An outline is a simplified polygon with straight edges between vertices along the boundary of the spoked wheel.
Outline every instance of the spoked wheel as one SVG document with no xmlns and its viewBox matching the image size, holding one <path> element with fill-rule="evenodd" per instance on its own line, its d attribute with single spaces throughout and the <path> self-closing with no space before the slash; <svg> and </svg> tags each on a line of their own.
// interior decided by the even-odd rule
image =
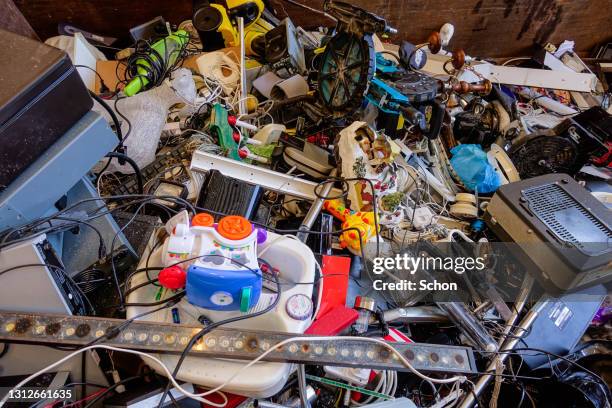
<svg viewBox="0 0 612 408">
<path fill-rule="evenodd" d="M 335 35 L 328 43 L 325 50 L 318 79 L 320 97 L 324 105 L 338 115 L 348 114 L 358 108 L 362 102 L 375 69 L 375 53 L 371 36 L 360 36 L 346 32 L 342 32 Z"/>
</svg>

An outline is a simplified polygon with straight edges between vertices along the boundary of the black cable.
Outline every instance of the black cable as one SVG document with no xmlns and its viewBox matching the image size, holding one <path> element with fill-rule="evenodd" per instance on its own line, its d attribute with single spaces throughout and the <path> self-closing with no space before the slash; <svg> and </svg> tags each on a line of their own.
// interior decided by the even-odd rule
<svg viewBox="0 0 612 408">
<path fill-rule="evenodd" d="M 74 294 L 81 302 L 86 309 L 86 306 L 83 301 L 84 300 L 86 301 L 93 315 L 96 315 L 95 309 L 90 301 L 73 279 L 66 271 L 61 268 L 54 265 L 42 263 L 34 263 L 28 264 L 19 265 L 0 271 L 0 276 L 6 273 L 16 270 L 24 268 L 33 267 L 45 267 L 54 269 L 59 270 L 66 279 L 77 292 Z"/>
<path fill-rule="evenodd" d="M 81 353 L 81 395 L 86 396 L 87 394 L 87 384 L 86 373 L 87 365 L 86 358 L 87 354 L 85 353 Z"/>
<path fill-rule="evenodd" d="M 116 383 L 109 387 L 98 395 L 87 404 L 84 408 L 89 408 L 94 407 L 96 403 L 102 399 L 108 394 L 114 390 L 118 387 L 136 379 L 139 379 L 143 377 L 141 376 L 133 376 L 124 379 Z"/>
<path fill-rule="evenodd" d="M 110 158 L 117 158 L 120 160 L 125 160 L 133 169 L 135 173 L 137 179 L 138 191 L 140 195 L 144 194 L 144 186 L 142 174 L 140 169 L 134 160 L 130 158 L 127 154 L 116 152 L 109 152 L 106 156 Z"/>
<path fill-rule="evenodd" d="M 182 60 L 189 41 L 189 35 L 187 35 L 185 43 L 178 49 L 173 50 L 168 54 L 167 36 L 163 38 L 164 46 L 164 55 L 154 49 L 148 41 L 144 40 L 140 40 L 135 43 L 135 49 L 128 59 L 125 72 L 129 75 L 130 80 L 137 78 L 141 81 L 141 90 L 147 90 L 160 85 L 169 73 L 182 64 Z M 175 61 L 171 64 L 167 64 L 175 52 L 177 55 Z M 139 72 L 139 70 L 145 71 L 144 75 Z M 147 84 L 141 80 L 146 78 Z"/>
<path fill-rule="evenodd" d="M 10 245 L 28 240 L 30 236 L 70 229 L 74 227 L 80 220 L 75 220 L 75 225 L 70 225 L 66 224 L 41 230 L 31 231 L 29 236 L 22 235 L 19 238 L 9 241 L 8 238 L 18 232 L 28 229 L 32 229 L 42 224 L 47 223 L 61 215 L 85 203 L 95 201 L 108 201 L 129 198 L 137 198 L 137 199 L 127 203 L 115 206 L 112 210 L 108 210 L 107 205 L 99 207 L 94 214 L 84 220 L 89 221 L 107 215 L 121 209 L 130 207 L 135 204 L 144 202 L 155 201 L 167 201 L 172 203 L 185 205 L 193 215 L 196 213 L 195 207 L 188 201 L 179 197 L 171 196 L 161 196 L 145 195 L 130 194 L 122 195 L 90 198 L 81 200 L 58 212 L 50 216 L 38 219 L 4 232 L 0 245 L 0 250 Z M 98 212 L 104 209 L 108 211 Z"/>
<path fill-rule="evenodd" d="M 376 242 L 376 257 L 380 257 L 380 236 L 377 207 L 377 196 L 373 181 L 370 179 L 362 177 L 345 178 L 339 177 L 329 177 L 322 181 L 315 186 L 314 191 L 315 196 L 320 199 L 327 200 L 337 199 L 346 197 L 349 191 L 348 182 L 351 181 L 364 181 L 369 184 L 372 192 L 372 210 L 374 214 L 374 222 Z M 342 182 L 342 192 L 337 196 L 329 197 L 331 196 L 324 196 L 319 193 L 321 186 L 336 182 Z M 362 252 L 363 254 L 363 247 Z"/>
<path fill-rule="evenodd" d="M 128 127 L 127 131 L 122 140 L 122 142 L 125 142 L 131 133 L 132 129 L 132 125 L 130 120 L 119 110 L 118 105 L 119 100 L 125 99 L 125 97 L 117 97 L 114 101 L 113 105 L 116 112 L 123 120 L 127 123 Z"/>
<path fill-rule="evenodd" d="M 85 221 L 79 220 L 75 220 L 67 218 L 60 217 L 56 217 L 57 220 L 70 221 L 87 226 L 94 231 L 97 235 L 99 240 L 98 257 L 103 258 L 106 254 L 106 249 L 103 237 L 101 232 L 98 228 L 91 224 Z"/>
<path fill-rule="evenodd" d="M 155 313 L 159 311 L 176 305 L 185 294 L 184 292 L 180 292 L 178 298 L 176 295 L 171 298 L 163 300 L 165 304 L 161 307 L 146 311 L 139 314 L 123 322 L 119 325 L 109 330 L 102 336 L 93 340 L 84 346 L 82 347 L 88 347 L 98 343 L 103 340 L 115 337 L 128 327 L 132 323 L 136 320 L 148 315 Z"/>
<path fill-rule="evenodd" d="M 107 86 L 106 86 L 102 77 L 98 72 L 98 71 L 88 66 L 84 65 L 76 64 L 78 65 L 74 65 L 75 67 L 80 68 L 86 68 L 90 70 L 99 78 L 101 85 L 101 91 L 106 90 L 108 90 Z"/>
<path fill-rule="evenodd" d="M 0 353 L 0 359 L 4 357 L 8 352 L 10 347 L 9 343 L 2 343 L 3 347 L 2 351 Z"/>
<path fill-rule="evenodd" d="M 115 113 L 107 103 L 100 97 L 94 92 L 90 90 L 89 92 L 92 98 L 96 100 L 110 115 L 115 127 L 116 135 L 119 141 L 119 147 L 122 147 L 124 139 L 121 128 L 120 123 Z"/>
<path fill-rule="evenodd" d="M 280 300 L 282 290 L 277 278 L 276 280 L 277 288 L 277 295 L 272 303 L 268 307 L 257 312 L 251 313 L 246 315 L 242 315 L 216 322 L 202 328 L 198 333 L 193 336 L 181 354 L 172 373 L 172 377 L 176 378 L 180 369 L 180 368 L 189 352 L 198 341 L 204 336 L 220 326 L 235 322 L 252 318 L 262 315 L 276 308 Z M 165 388 L 159 403 L 158 408 L 161 408 L 168 392 L 169 392 L 171 382 L 169 381 Z"/>
</svg>

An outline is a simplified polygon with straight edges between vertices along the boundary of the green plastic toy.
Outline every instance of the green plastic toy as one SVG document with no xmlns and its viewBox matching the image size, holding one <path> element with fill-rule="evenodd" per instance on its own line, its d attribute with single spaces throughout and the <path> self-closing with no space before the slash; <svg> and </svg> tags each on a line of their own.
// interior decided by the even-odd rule
<svg viewBox="0 0 612 408">
<path fill-rule="evenodd" d="M 148 58 L 139 58 L 135 60 L 136 69 L 138 76 L 136 76 L 124 87 L 124 93 L 128 96 L 132 96 L 139 92 L 149 84 L 150 80 L 149 74 L 153 68 L 149 60 L 154 64 L 158 63 L 166 67 L 172 67 L 180 55 L 181 51 L 189 40 L 189 36 L 187 32 L 183 30 L 179 30 L 155 42 L 151 47 L 152 51 L 149 53 Z M 160 56 L 163 61 L 158 61 Z"/>
<path fill-rule="evenodd" d="M 218 139 L 219 144 L 227 157 L 239 161 L 243 159 L 239 154 L 239 143 L 234 138 L 233 130 L 228 121 L 228 112 L 221 104 L 217 103 L 213 105 L 213 106 L 210 118 L 210 123 L 209 127 L 210 133 Z"/>
</svg>

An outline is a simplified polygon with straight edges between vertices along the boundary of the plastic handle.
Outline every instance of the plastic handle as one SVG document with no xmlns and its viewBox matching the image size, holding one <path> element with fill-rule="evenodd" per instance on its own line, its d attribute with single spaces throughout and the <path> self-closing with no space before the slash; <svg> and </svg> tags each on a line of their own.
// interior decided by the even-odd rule
<svg viewBox="0 0 612 408">
<path fill-rule="evenodd" d="M 251 287 L 243 287 L 241 292 L 240 307 L 240 312 L 245 313 L 249 310 L 251 298 Z"/>
</svg>

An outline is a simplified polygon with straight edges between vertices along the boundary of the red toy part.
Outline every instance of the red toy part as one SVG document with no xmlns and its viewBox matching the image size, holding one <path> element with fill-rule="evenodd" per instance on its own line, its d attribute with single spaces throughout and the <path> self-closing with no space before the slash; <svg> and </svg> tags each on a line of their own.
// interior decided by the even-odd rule
<svg viewBox="0 0 612 408">
<path fill-rule="evenodd" d="M 324 315 L 313 323 L 305 332 L 305 334 L 334 336 L 338 334 L 351 325 L 357 320 L 359 313 L 354 309 L 348 308 L 345 306 L 337 306 Z"/>
<path fill-rule="evenodd" d="M 322 296 L 319 309 L 316 318 L 317 319 L 323 316 L 329 311 L 337 306 L 345 306 L 349 279 L 348 275 L 350 270 L 351 258 L 347 257 L 323 255 L 322 260 L 322 273 L 324 278 L 321 281 L 323 285 Z"/>
<path fill-rule="evenodd" d="M 247 397 L 242 396 L 225 392 L 225 395 L 228 401 L 224 408 L 236 408 L 242 404 L 247 398 Z M 214 393 L 205 397 L 205 398 L 216 405 L 212 405 L 205 403 L 201 403 L 201 408 L 210 408 L 218 406 L 217 404 L 223 404 L 224 402 L 222 396 L 218 393 Z M 198 392 L 203 392 L 207 389 L 199 388 L 198 386 Z"/>
<path fill-rule="evenodd" d="M 237 118 L 236 116 L 228 115 L 228 124 L 232 126 L 235 126 L 237 122 Z"/>
<path fill-rule="evenodd" d="M 175 265 L 162 269 L 159 274 L 158 278 L 160 285 L 168 289 L 176 290 L 185 287 L 186 279 L 186 272 L 179 266 Z"/>
</svg>

